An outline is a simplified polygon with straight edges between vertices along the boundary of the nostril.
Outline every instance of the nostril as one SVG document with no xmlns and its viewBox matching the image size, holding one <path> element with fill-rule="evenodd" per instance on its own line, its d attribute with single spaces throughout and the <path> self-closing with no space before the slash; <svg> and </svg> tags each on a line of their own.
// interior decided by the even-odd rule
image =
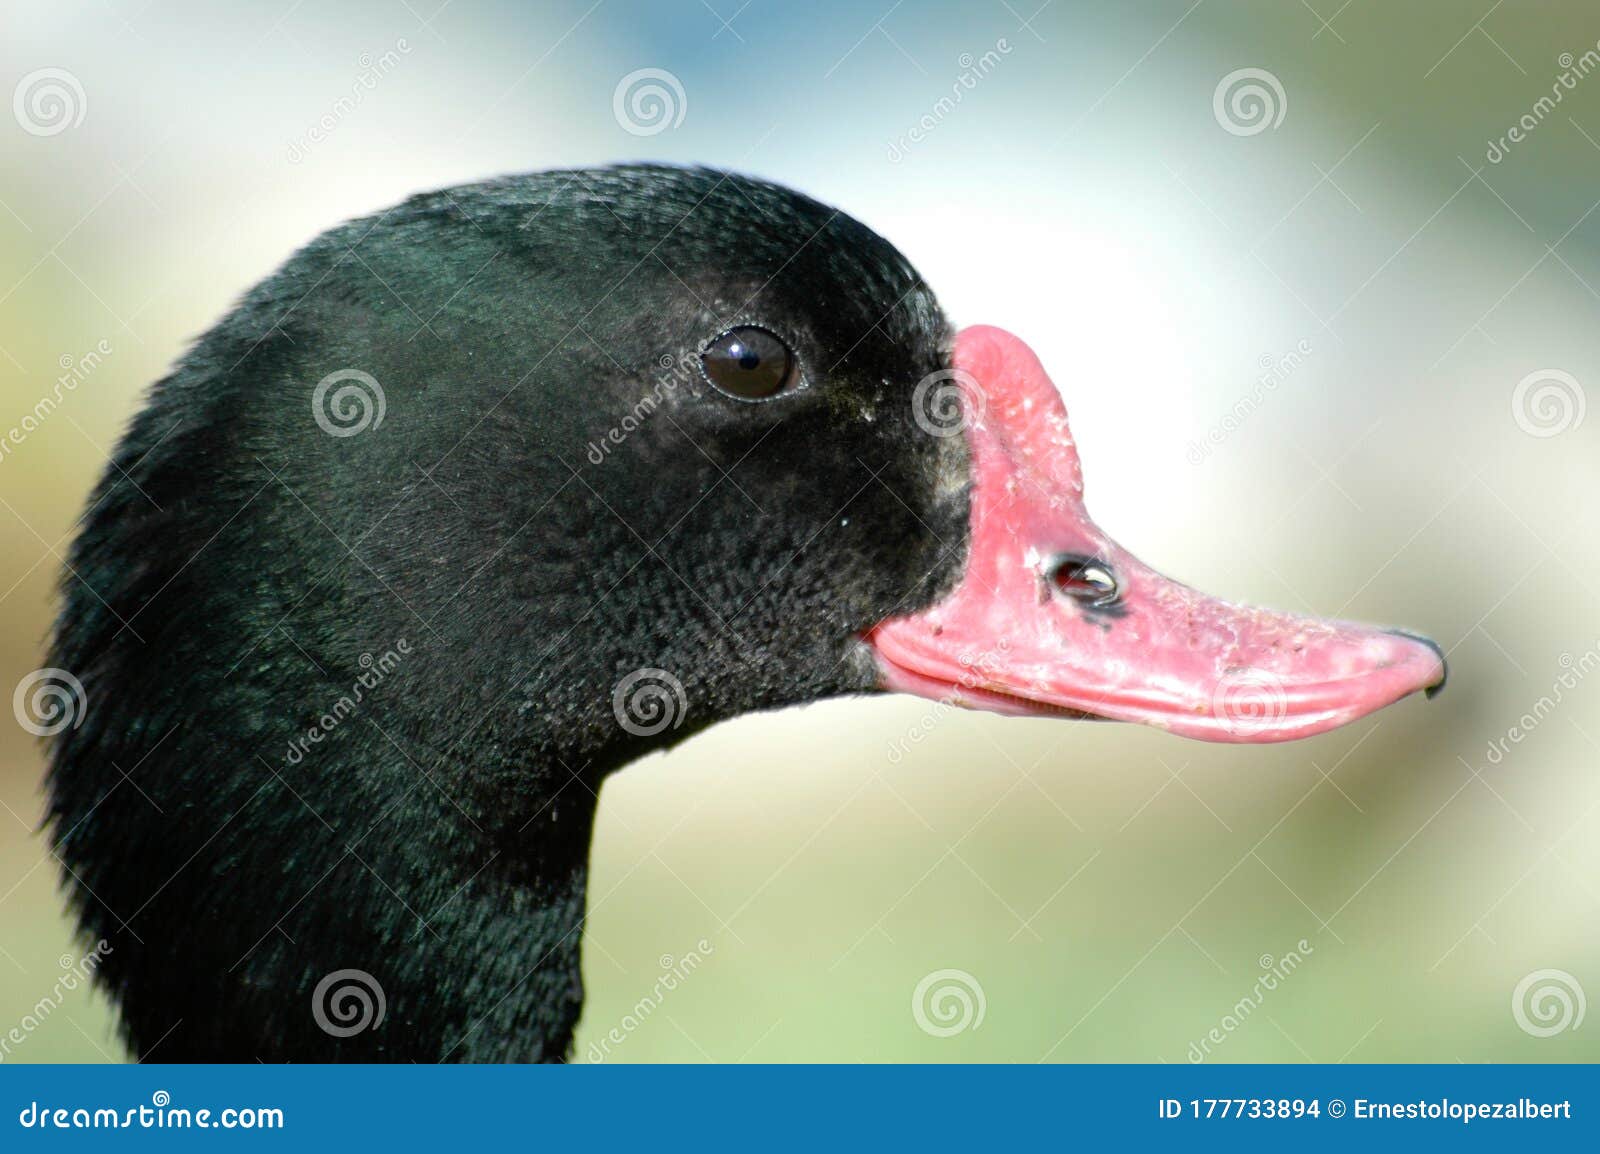
<svg viewBox="0 0 1600 1154">
<path fill-rule="evenodd" d="M 1439 644 L 1430 637 L 1402 629 L 1395 628 L 1386 630 L 1389 634 L 1409 639 L 1424 645 L 1433 651 L 1438 658 L 1441 670 L 1440 680 L 1425 689 L 1425 697 L 1430 700 L 1444 690 L 1448 679 L 1448 667 L 1445 652 Z"/>
<path fill-rule="evenodd" d="M 1097 558 L 1079 554 L 1064 553 L 1052 555 L 1041 569 L 1045 580 L 1053 591 L 1091 608 L 1106 609 L 1115 606 L 1121 598 L 1121 588 L 1115 572 L 1109 564 Z"/>
</svg>

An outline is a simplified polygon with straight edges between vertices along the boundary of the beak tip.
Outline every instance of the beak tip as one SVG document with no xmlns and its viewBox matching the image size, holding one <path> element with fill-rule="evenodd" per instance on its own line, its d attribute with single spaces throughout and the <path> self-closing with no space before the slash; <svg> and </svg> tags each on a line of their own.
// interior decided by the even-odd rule
<svg viewBox="0 0 1600 1154">
<path fill-rule="evenodd" d="M 1420 644 L 1431 650 L 1437 659 L 1439 670 L 1438 679 L 1424 687 L 1425 699 L 1431 700 L 1438 696 L 1445 688 L 1448 680 L 1448 666 L 1445 652 L 1441 646 L 1430 637 L 1404 629 L 1393 628 L 1385 631 L 1393 635 L 1402 637 Z"/>
</svg>

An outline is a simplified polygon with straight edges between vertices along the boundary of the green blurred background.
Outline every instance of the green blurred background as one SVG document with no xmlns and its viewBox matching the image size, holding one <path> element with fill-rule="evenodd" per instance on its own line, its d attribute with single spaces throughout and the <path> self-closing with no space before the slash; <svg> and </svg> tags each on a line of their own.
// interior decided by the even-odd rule
<svg viewBox="0 0 1600 1154">
<path fill-rule="evenodd" d="M 1129 727 L 941 714 L 912 699 L 856 700 L 734 722 L 627 770 L 605 786 L 594 852 L 579 1059 L 654 986 L 662 960 L 708 945 L 702 966 L 611 1051 L 611 1060 L 1190 1060 L 1212 1029 L 1211 1061 L 1564 1061 L 1600 1059 L 1600 1018 L 1578 1022 L 1578 1001 L 1600 996 L 1600 678 L 1581 674 L 1600 660 L 1600 415 L 1580 419 L 1600 376 L 1600 71 L 1585 73 L 1600 17 L 1592 3 L 1149 2 L 1108 6 L 1026 0 L 948 4 L 623 3 L 382 0 L 342 3 L 9 3 L 0 19 L 0 88 L 17 99 L 0 121 L 0 430 L 18 424 L 71 362 L 106 343 L 100 365 L 0 463 L 0 691 L 38 667 L 62 551 L 89 490 L 146 386 L 250 285 L 323 227 L 425 189 L 512 171 L 647 158 L 731 166 L 795 185 L 864 219 L 908 252 L 958 323 L 998 322 L 1032 342 L 1068 398 L 1097 519 L 1156 568 L 1238 600 L 1416 627 L 1450 648 L 1452 687 L 1305 743 L 1255 749 L 1196 744 Z M 5 717 L 0 752 L 0 1034 L 50 992 L 75 944 L 42 839 L 39 743 Z M 7 1060 L 126 1060 L 106 1003 L 77 990 Z M 612 111 L 618 81 L 642 67 L 670 71 L 682 87 L 682 122 L 647 137 L 627 132 Z M 955 970 L 984 1015 L 947 1037 L 919 1028 L 913 993 L 938 970 Z M 1233 120 L 1224 79 L 1239 69 L 1265 70 L 1266 121 Z M 15 103 L 38 69 L 67 71 L 64 116 Z M 1227 1022 L 1270 963 L 1296 950 L 1301 964 L 1232 1029 Z M 1491 162 L 1491 145 L 1527 116 L 1533 127 Z M 969 67 L 984 74 L 941 109 Z"/>
</svg>

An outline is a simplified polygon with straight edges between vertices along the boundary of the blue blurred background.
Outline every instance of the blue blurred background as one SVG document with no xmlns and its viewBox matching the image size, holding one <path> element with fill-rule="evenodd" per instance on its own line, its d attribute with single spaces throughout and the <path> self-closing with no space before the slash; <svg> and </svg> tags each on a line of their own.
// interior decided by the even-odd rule
<svg viewBox="0 0 1600 1154">
<path fill-rule="evenodd" d="M 48 419 L 0 457 L 0 690 L 37 668 L 64 541 L 143 389 L 249 286 L 319 230 L 424 189 L 545 167 L 651 159 L 732 167 L 793 185 L 862 218 L 909 254 L 958 323 L 1000 323 L 1034 345 L 1068 400 L 1097 519 L 1155 567 L 1219 594 L 1294 610 L 1406 624 L 1450 648 L 1452 688 L 1300 745 L 1210 747 L 1126 727 L 941 714 L 907 698 L 840 702 L 728 724 L 611 779 L 601 799 L 584 953 L 589 995 L 576 1058 L 619 1027 L 607 1060 L 1563 1061 L 1600 1059 L 1600 1023 L 1581 1018 L 1600 985 L 1600 512 L 1600 416 L 1583 417 L 1600 372 L 1600 13 L 1589 3 L 1157 2 L 824 3 L 426 0 L 22 3 L 0 14 L 0 292 L 0 428 L 14 427 L 70 366 L 91 365 Z M 78 953 L 42 840 L 39 743 L 5 718 L 0 754 L 0 1033 L 27 1019 Z M 104 1000 L 75 990 L 7 1060 L 125 1060 Z M 697 950 L 704 961 L 655 1011 L 628 1026 L 664 965 Z"/>
</svg>

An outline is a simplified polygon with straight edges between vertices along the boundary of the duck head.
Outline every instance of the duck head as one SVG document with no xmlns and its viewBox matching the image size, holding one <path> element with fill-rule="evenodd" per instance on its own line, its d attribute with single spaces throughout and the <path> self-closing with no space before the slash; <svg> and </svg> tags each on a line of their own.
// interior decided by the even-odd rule
<svg viewBox="0 0 1600 1154">
<path fill-rule="evenodd" d="M 579 959 L 588 848 L 598 790 L 608 772 L 724 718 L 842 694 L 898 689 L 999 711 L 1140 720 L 1192 737 L 1254 742 L 1314 734 L 1444 679 L 1438 648 L 1409 634 L 1272 614 L 1206 598 L 1147 569 L 1092 524 L 1062 400 L 1022 341 L 996 328 L 951 334 L 930 290 L 893 247 L 850 217 L 782 188 L 722 172 L 639 166 L 539 174 L 428 194 L 321 236 L 250 293 L 151 393 L 95 494 L 72 552 L 51 662 L 84 683 L 88 707 L 53 739 L 52 836 L 86 935 L 108 942 L 100 970 L 136 1051 L 153 1059 L 561 1059 L 582 1005 Z M 341 975 L 366 997 L 339 1002 Z"/>
</svg>

